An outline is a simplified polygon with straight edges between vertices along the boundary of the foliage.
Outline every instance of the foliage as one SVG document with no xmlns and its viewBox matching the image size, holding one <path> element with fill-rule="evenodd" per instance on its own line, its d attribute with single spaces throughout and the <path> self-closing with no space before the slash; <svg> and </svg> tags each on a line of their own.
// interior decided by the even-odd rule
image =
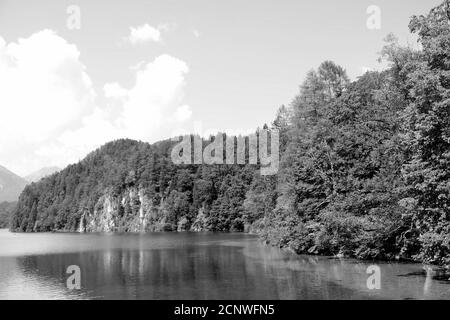
<svg viewBox="0 0 450 320">
<path fill-rule="evenodd" d="M 4 202 L 0 203 L 0 228 L 5 228 L 9 227 L 11 218 L 12 218 L 13 212 L 17 203 L 15 202 Z"/>
</svg>

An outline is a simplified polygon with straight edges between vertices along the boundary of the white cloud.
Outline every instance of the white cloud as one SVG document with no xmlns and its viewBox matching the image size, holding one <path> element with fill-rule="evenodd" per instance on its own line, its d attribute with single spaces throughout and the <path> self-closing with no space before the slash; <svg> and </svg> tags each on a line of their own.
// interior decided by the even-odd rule
<svg viewBox="0 0 450 320">
<path fill-rule="evenodd" d="M 56 163 L 62 167 L 70 163 L 77 162 L 94 149 L 109 141 L 124 137 L 113 121 L 108 118 L 108 114 L 103 110 L 96 107 L 91 114 L 83 118 L 81 126 L 72 130 L 67 130 L 47 143 L 38 146 L 35 153 L 40 159 L 52 159 Z"/>
<path fill-rule="evenodd" d="M 148 42 L 159 42 L 162 40 L 161 35 L 161 31 L 167 30 L 166 25 L 162 25 L 156 28 L 149 25 L 149 24 L 145 24 L 137 27 L 130 27 L 130 33 L 128 37 L 129 42 L 134 45 L 141 44 Z"/>
<path fill-rule="evenodd" d="M 150 142 L 166 137 L 176 128 L 191 117 L 193 111 L 183 102 L 185 78 L 190 68 L 181 60 L 164 54 L 149 62 L 142 63 L 132 71 L 135 75 L 135 84 L 130 88 L 125 88 L 116 82 L 105 84 L 103 89 L 106 102 L 104 107 L 95 103 L 96 94 L 84 65 L 79 61 L 79 49 L 51 31 L 45 30 L 24 39 L 19 39 L 17 43 L 7 43 L 0 37 L 0 150 L 0 163 L 22 175 L 48 165 L 64 166 L 81 159 L 89 152 L 109 141 L 120 138 L 132 138 Z M 112 104 L 116 107 L 113 113 Z"/>
<path fill-rule="evenodd" d="M 191 108 L 187 105 L 183 105 L 179 107 L 178 107 L 176 111 L 175 110 L 174 119 L 175 121 L 182 122 L 187 120 L 191 118 L 192 114 L 192 112 Z"/>
<path fill-rule="evenodd" d="M 43 30 L 26 39 L 22 39 L 8 44 L 0 36 L 0 157 L 0 161 L 6 165 L 10 165 L 19 171 L 28 163 L 35 162 L 33 151 L 37 145 L 44 144 L 52 137 L 60 134 L 68 128 L 79 125 L 81 120 L 92 108 L 95 97 L 95 93 L 85 67 L 79 60 L 79 52 L 75 46 L 70 44 L 50 30 Z"/>
<path fill-rule="evenodd" d="M 198 38 L 202 35 L 200 33 L 197 29 L 193 29 L 192 32 L 195 37 Z"/>
<path fill-rule="evenodd" d="M 108 83 L 104 85 L 104 94 L 106 98 L 122 98 L 126 96 L 127 94 L 127 90 L 123 88 L 116 82 L 112 83 Z"/>
<path fill-rule="evenodd" d="M 126 101 L 123 107 L 124 111 L 120 120 L 121 125 L 126 128 L 128 136 L 138 139 L 149 139 L 156 136 L 160 138 L 165 137 L 161 132 L 161 126 L 172 118 L 171 114 L 176 111 L 182 101 L 185 75 L 189 70 L 185 62 L 168 55 L 161 55 L 151 62 L 140 68 L 137 72 L 135 85 L 128 92 Z"/>
<path fill-rule="evenodd" d="M 168 55 L 158 56 L 154 61 L 141 66 L 136 72 L 136 81 L 132 88 L 128 89 L 123 88 L 117 83 L 108 84 L 104 86 L 105 96 L 115 99 L 120 97 L 122 102 L 121 107 L 121 113 L 116 117 L 110 119 L 110 113 L 96 107 L 94 112 L 82 120 L 82 126 L 74 130 L 67 131 L 57 139 L 51 148 L 47 146 L 40 152 L 44 154 L 51 154 L 53 158 L 58 157 L 58 153 L 71 158 L 70 162 L 77 161 L 82 156 L 105 143 L 112 140 L 125 137 L 144 141 L 153 142 L 167 137 L 172 130 L 191 117 L 192 111 L 185 105 L 180 105 L 183 97 L 184 78 L 188 70 L 186 63 Z"/>
<path fill-rule="evenodd" d="M 27 132 L 32 131 L 34 135 L 27 135 L 27 139 L 34 141 L 40 141 L 50 134 L 54 134 L 81 118 L 86 112 L 94 101 L 95 95 L 90 78 L 85 71 L 85 66 L 79 62 L 79 52 L 75 46 L 69 44 L 62 38 L 47 29 L 31 36 L 27 39 L 19 39 L 18 43 L 6 44 L 2 38 L 0 42 L 0 86 L 2 94 L 0 96 L 0 107 L 3 115 L 0 120 L 2 130 L 6 129 L 15 134 L 23 134 L 23 128 L 27 128 Z M 51 118 L 51 123 L 47 120 Z"/>
</svg>

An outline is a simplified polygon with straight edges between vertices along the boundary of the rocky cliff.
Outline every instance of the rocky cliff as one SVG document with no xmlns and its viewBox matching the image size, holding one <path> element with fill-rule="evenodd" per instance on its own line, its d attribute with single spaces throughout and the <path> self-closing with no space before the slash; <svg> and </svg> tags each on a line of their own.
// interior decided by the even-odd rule
<svg viewBox="0 0 450 320">
<path fill-rule="evenodd" d="M 147 232 L 170 231 L 203 231 L 207 230 L 207 220 L 201 208 L 192 224 L 187 217 L 181 217 L 176 221 L 168 221 L 167 216 L 167 211 L 163 199 L 160 205 L 155 206 L 147 195 L 144 189 L 134 188 L 130 188 L 125 190 L 120 196 L 113 196 L 110 194 L 106 194 L 99 199 L 93 211 L 85 211 L 81 215 L 78 227 L 76 228 L 78 232 Z"/>
</svg>

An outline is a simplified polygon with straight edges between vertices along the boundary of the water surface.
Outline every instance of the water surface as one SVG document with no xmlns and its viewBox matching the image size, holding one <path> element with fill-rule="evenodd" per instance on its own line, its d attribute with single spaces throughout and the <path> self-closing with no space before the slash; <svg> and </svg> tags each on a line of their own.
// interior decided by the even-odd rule
<svg viewBox="0 0 450 320">
<path fill-rule="evenodd" d="M 300 256 L 262 245 L 255 236 L 242 234 L 184 233 L 124 234 L 64 234 L 60 233 L 18 234 L 0 230 L 0 299 L 450 299 L 450 283 L 445 279 L 438 278 L 419 264 L 385 263 L 362 262 L 357 260 L 310 256 Z M 66 283 L 69 276 L 66 271 L 70 265 L 79 265 L 81 272 L 81 291 L 68 290 Z M 375 263 L 381 269 L 381 289 L 370 290 L 367 286 L 367 268 Z"/>
</svg>

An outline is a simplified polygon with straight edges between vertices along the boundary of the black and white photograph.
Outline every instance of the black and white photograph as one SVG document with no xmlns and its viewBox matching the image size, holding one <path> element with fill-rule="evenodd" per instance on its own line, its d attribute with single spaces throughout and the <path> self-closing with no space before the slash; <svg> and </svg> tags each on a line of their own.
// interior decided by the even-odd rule
<svg viewBox="0 0 450 320">
<path fill-rule="evenodd" d="M 276 301 L 395 300 L 450 300 L 450 0 L 90 0 L 0 0 L 0 300 L 122 300 L 161 301 L 160 308 L 174 320 L 243 315 L 250 319 L 281 314 L 283 306 Z"/>
</svg>

